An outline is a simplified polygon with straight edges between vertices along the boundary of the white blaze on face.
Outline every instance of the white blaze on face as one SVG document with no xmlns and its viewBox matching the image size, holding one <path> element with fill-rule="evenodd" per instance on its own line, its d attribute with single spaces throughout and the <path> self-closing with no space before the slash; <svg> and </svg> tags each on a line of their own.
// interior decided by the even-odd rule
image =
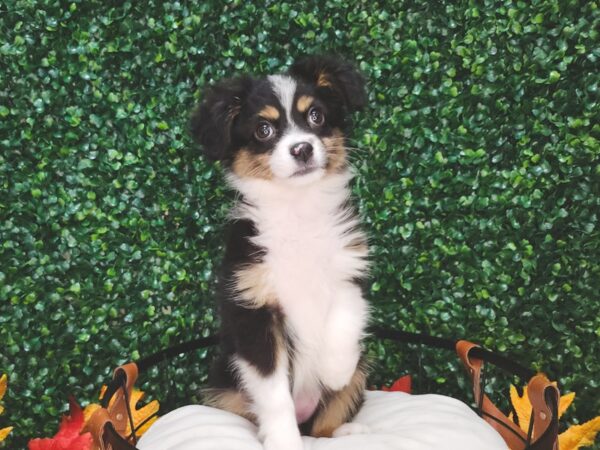
<svg viewBox="0 0 600 450">
<path fill-rule="evenodd" d="M 322 177 L 325 171 L 325 166 L 327 161 L 326 152 L 320 139 L 314 134 L 299 127 L 293 119 L 294 100 L 297 84 L 293 78 L 283 75 L 273 75 L 268 77 L 278 98 L 286 113 L 287 124 L 285 128 L 281 130 L 282 134 L 270 158 L 271 171 L 276 178 L 286 179 L 293 184 L 306 184 Z M 292 146 L 305 141 L 313 146 L 313 155 L 306 165 L 297 161 L 290 152 Z M 307 166 L 314 170 L 302 175 L 295 174 Z"/>
</svg>

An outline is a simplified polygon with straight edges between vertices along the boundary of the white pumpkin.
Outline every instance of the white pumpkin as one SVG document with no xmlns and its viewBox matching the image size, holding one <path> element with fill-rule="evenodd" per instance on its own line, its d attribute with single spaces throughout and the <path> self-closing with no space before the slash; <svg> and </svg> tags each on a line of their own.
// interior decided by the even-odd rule
<svg viewBox="0 0 600 450">
<path fill-rule="evenodd" d="M 453 398 L 433 394 L 421 395 L 411 395 L 399 392 L 367 391 L 365 403 L 350 427 L 346 426 L 346 431 L 357 433 L 333 438 L 303 437 L 305 450 L 507 450 L 506 445 L 500 435 L 465 404 Z M 244 418 L 221 410 L 199 405 L 189 405 L 172 411 L 155 422 L 138 443 L 139 450 L 259 450 L 263 448 L 256 434 L 256 427 Z"/>
</svg>

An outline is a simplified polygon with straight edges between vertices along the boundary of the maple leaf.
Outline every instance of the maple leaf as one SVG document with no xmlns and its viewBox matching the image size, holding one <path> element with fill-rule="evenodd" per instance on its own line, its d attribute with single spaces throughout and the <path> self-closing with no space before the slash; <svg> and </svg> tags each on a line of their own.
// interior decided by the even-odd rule
<svg viewBox="0 0 600 450">
<path fill-rule="evenodd" d="M 530 419 L 532 411 L 532 406 L 529 399 L 527 392 L 527 387 L 523 388 L 523 395 L 519 397 L 517 389 L 514 385 L 510 385 L 510 398 L 513 408 L 517 415 L 518 423 L 520 427 L 523 431 L 527 432 L 529 428 Z M 509 419 L 513 419 L 512 415 L 513 414 L 509 415 Z"/>
<path fill-rule="evenodd" d="M 562 450 L 576 450 L 582 447 L 590 446 L 594 445 L 595 436 L 600 432 L 600 416 L 599 416 L 581 425 L 574 425 L 559 435 L 559 448 Z"/>
<path fill-rule="evenodd" d="M 92 446 L 92 437 L 90 433 L 80 434 L 82 428 L 84 423 L 82 410 L 73 398 L 69 398 L 70 409 L 69 416 L 64 416 L 62 420 L 57 434 L 52 438 L 37 438 L 29 441 L 29 450 L 91 450 Z"/>
<path fill-rule="evenodd" d="M 576 396 L 575 392 L 571 392 L 573 393 L 566 394 L 560 397 L 559 402 L 558 414 L 560 418 L 572 403 Z"/>
<path fill-rule="evenodd" d="M 410 394 L 411 392 L 411 375 L 406 375 L 401 377 L 394 382 L 391 387 L 382 386 L 381 390 L 388 392 L 404 392 Z"/>
<path fill-rule="evenodd" d="M 139 437 L 143 435 L 152 424 L 156 421 L 158 417 L 157 415 L 160 405 L 158 401 L 154 400 L 139 409 L 137 407 L 138 403 L 142 400 L 145 395 L 144 392 L 134 388 L 130 396 L 129 404 L 132 415 L 134 427 L 136 430 L 136 436 Z M 84 421 L 87 422 L 98 408 L 102 407 L 98 404 L 88 404 L 83 412 L 84 416 Z M 102 398 L 106 390 L 106 386 L 103 386 L 99 397 Z M 126 435 L 131 434 L 131 428 L 128 422 L 126 431 Z M 109 407 L 114 403 L 114 397 L 109 404 Z"/>
<path fill-rule="evenodd" d="M 0 400 L 2 400 L 6 392 L 7 388 L 7 375 L 3 374 L 0 378 Z M 7 427 L 0 429 L 0 443 L 4 441 L 10 433 L 14 427 Z M 4 413 L 4 408 L 0 404 L 0 414 Z"/>
<path fill-rule="evenodd" d="M 596 436 L 600 431 L 600 416 L 580 425 L 574 425 L 558 436 L 560 450 L 577 450 L 584 447 L 593 445 Z M 510 399 L 517 416 L 519 426 L 524 432 L 528 431 L 532 410 L 532 406 L 529 399 L 527 391 L 527 387 L 523 387 L 523 395 L 519 397 L 516 386 L 511 385 L 510 390 Z M 560 396 L 559 403 L 558 416 L 561 417 L 575 399 L 575 392 Z M 509 418 L 513 419 L 512 412 Z"/>
<path fill-rule="evenodd" d="M 134 389 L 131 395 L 130 402 L 134 426 L 135 428 L 140 427 L 135 431 L 138 437 L 142 435 L 158 418 L 157 414 L 160 406 L 158 401 L 154 400 L 139 409 L 136 409 L 136 405 L 141 401 L 145 394 L 141 391 L 137 389 Z M 130 433 L 129 425 L 127 432 Z"/>
</svg>

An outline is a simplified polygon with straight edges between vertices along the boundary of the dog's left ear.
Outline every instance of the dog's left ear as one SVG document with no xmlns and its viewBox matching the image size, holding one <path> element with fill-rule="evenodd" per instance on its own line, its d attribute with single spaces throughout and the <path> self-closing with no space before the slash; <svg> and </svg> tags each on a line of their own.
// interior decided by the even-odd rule
<svg viewBox="0 0 600 450">
<path fill-rule="evenodd" d="M 327 90 L 334 94 L 341 100 L 348 111 L 352 112 L 361 109 L 366 103 L 367 98 L 365 88 L 365 81 L 363 77 L 353 65 L 334 56 L 310 56 L 295 61 L 289 70 L 291 75 L 308 83 L 316 85 L 320 89 Z"/>
</svg>

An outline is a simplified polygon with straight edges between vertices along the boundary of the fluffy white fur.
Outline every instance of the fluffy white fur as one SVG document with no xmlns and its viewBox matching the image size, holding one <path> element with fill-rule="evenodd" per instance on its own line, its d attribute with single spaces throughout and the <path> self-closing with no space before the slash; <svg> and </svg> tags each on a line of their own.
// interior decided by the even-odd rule
<svg viewBox="0 0 600 450">
<path fill-rule="evenodd" d="M 261 376 L 252 365 L 238 358 L 234 363 L 246 391 L 251 397 L 252 412 L 259 418 L 260 427 L 259 432 L 259 437 L 263 443 L 265 450 L 303 450 L 303 444 L 298 429 L 294 409 L 294 404 L 290 392 L 289 379 L 287 371 L 287 355 L 283 354 L 279 357 L 276 371 L 268 377 Z"/>
<path fill-rule="evenodd" d="M 283 310 L 296 342 L 292 394 L 296 409 L 308 408 L 307 403 L 318 401 L 322 385 L 336 391 L 349 383 L 360 356 L 360 342 L 368 318 L 368 307 L 359 287 L 350 280 L 354 277 L 364 276 L 367 266 L 366 251 L 348 246 L 361 232 L 351 230 L 357 225 L 357 219 L 349 217 L 350 212 L 340 209 L 349 195 L 348 183 L 352 175 L 348 173 L 331 175 L 304 186 L 294 186 L 283 182 L 230 177 L 230 181 L 249 203 L 239 204 L 234 213 L 237 217 L 251 219 L 257 226 L 258 234 L 254 239 L 257 245 L 266 249 L 264 261 L 269 270 L 272 287 Z M 265 395 L 271 404 L 284 404 L 290 394 L 278 389 L 266 390 Z M 287 377 L 287 360 L 283 360 L 284 366 L 273 377 Z M 266 424 L 272 417 L 265 417 L 257 410 L 259 423 Z M 299 435 L 297 429 L 289 438 L 293 443 Z M 248 368 L 239 366 L 244 374 Z"/>
</svg>

